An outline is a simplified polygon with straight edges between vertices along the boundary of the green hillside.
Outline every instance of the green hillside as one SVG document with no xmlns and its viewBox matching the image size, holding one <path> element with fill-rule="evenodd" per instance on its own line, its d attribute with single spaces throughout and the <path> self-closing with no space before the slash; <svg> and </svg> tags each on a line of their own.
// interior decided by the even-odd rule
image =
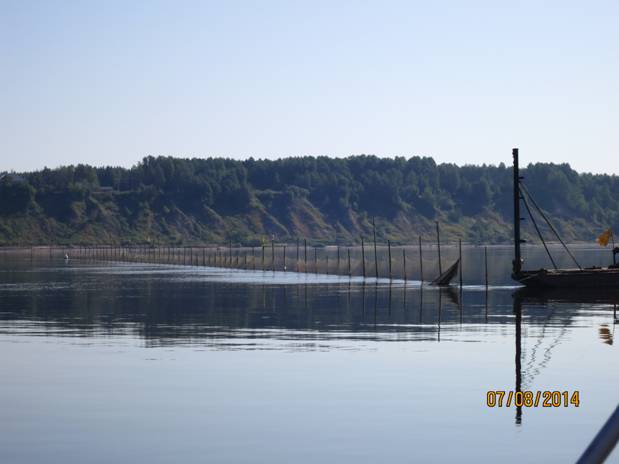
<svg viewBox="0 0 619 464">
<path fill-rule="evenodd" d="M 279 241 L 307 238 L 316 243 L 353 243 L 372 232 L 371 219 L 375 217 L 379 239 L 411 243 L 420 235 L 432 238 L 436 219 L 442 223 L 442 234 L 446 241 L 459 238 L 472 242 L 503 243 L 511 240 L 512 200 L 511 167 L 438 165 L 430 158 L 379 158 L 372 156 L 355 156 L 341 159 L 325 157 L 294 157 L 277 160 L 183 159 L 167 157 L 147 157 L 134 168 L 71 166 L 26 173 L 5 173 L 0 180 L 0 244 L 60 244 L 165 243 L 186 244 L 235 242 L 249 244 L 273 237 Z M 576 173 L 566 164 L 533 164 L 522 170 L 525 181 L 543 209 L 548 212 L 567 241 L 592 241 L 602 229 L 611 226 L 619 230 L 619 177 Z M 533 230 L 525 226 L 525 236 Z"/>
</svg>

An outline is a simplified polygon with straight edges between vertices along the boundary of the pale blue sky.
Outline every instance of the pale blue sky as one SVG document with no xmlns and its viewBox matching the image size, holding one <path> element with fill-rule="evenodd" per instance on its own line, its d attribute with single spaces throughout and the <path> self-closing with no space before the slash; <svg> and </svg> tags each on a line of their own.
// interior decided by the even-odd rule
<svg viewBox="0 0 619 464">
<path fill-rule="evenodd" d="M 467 164 L 510 162 L 511 146 L 521 147 L 523 161 L 567 162 L 580 171 L 619 173 L 617 131 L 619 120 L 619 1 L 497 1 L 477 2 L 443 1 L 143 1 L 0 1 L 0 170 L 27 170 L 79 162 L 131 166 L 147 155 L 257 157 L 273 158 L 291 155 L 430 155 L 440 162 Z"/>
</svg>

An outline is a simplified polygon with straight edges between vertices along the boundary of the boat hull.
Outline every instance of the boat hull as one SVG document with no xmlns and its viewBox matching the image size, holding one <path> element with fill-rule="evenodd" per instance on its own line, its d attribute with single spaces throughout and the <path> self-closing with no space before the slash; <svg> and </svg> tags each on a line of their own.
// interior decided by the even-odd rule
<svg viewBox="0 0 619 464">
<path fill-rule="evenodd" d="M 518 274 L 514 274 L 513 278 L 528 287 L 537 288 L 563 288 L 567 289 L 586 288 L 593 289 L 597 288 L 602 289 L 619 289 L 619 268 L 593 268 L 591 269 L 568 269 L 550 270 L 542 269 L 535 271 L 522 271 Z"/>
</svg>

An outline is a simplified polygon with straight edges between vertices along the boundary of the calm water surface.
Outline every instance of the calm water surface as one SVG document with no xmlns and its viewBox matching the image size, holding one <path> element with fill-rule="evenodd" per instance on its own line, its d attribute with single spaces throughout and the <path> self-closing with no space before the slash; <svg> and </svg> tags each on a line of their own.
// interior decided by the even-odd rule
<svg viewBox="0 0 619 464">
<path fill-rule="evenodd" d="M 217 462 L 422 462 L 433 461 L 574 462 L 617 404 L 619 388 L 618 351 L 613 341 L 617 322 L 613 304 L 513 298 L 516 287 L 470 287 L 440 291 L 383 281 L 364 284 L 358 279 L 188 267 L 9 259 L 5 256 L 0 266 L 0 463 Z M 487 408 L 487 390 L 513 390 L 518 382 L 524 390 L 580 390 L 580 408 Z M 617 449 L 608 462 L 619 462 Z"/>
</svg>

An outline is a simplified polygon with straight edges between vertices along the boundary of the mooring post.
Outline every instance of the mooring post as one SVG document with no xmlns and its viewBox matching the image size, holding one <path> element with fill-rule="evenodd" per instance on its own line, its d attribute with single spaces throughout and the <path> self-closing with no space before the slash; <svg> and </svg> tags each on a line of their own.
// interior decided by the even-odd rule
<svg viewBox="0 0 619 464">
<path fill-rule="evenodd" d="M 463 285 L 462 266 L 462 243 L 460 238 L 459 241 L 459 286 L 461 291 Z"/>
<path fill-rule="evenodd" d="M 299 270 L 300 250 L 300 241 L 298 237 L 297 236 L 296 243 L 296 267 L 297 273 Z"/>
<path fill-rule="evenodd" d="M 325 249 L 326 253 L 326 274 L 329 275 L 329 257 L 327 249 L 326 251 Z"/>
<path fill-rule="evenodd" d="M 265 268 L 265 263 L 264 265 L 265 259 L 265 245 L 262 245 L 261 265 L 261 268 L 264 272 Z"/>
<path fill-rule="evenodd" d="M 419 254 L 420 274 L 420 280 L 421 286 L 423 283 L 423 267 L 422 248 L 422 238 L 420 234 L 419 239 Z"/>
<path fill-rule="evenodd" d="M 361 237 L 361 243 L 362 261 L 362 270 L 363 278 L 367 277 L 366 276 L 365 258 L 364 243 L 363 237 Z"/>
<path fill-rule="evenodd" d="M 256 247 L 252 247 L 252 269 L 255 270 L 256 268 L 255 248 Z"/>
<path fill-rule="evenodd" d="M 404 246 L 402 250 L 403 264 L 403 273 L 405 283 L 407 281 L 406 262 L 406 254 Z"/>
<path fill-rule="evenodd" d="M 390 240 L 388 240 L 388 268 L 389 278 L 391 281 L 392 277 L 392 270 L 391 247 Z"/>
<path fill-rule="evenodd" d="M 375 271 L 375 278 L 378 279 L 378 273 L 377 254 L 376 233 L 375 220 L 374 216 L 372 219 L 373 231 L 373 239 L 374 251 Z"/>
<path fill-rule="evenodd" d="M 271 245 L 271 267 L 272 271 L 275 271 L 275 254 L 274 241 L 272 238 Z"/>
<path fill-rule="evenodd" d="M 283 247 L 283 270 L 285 271 L 287 270 L 286 263 L 286 244 L 284 244 Z"/>
<path fill-rule="evenodd" d="M 233 244 L 231 239 L 229 242 L 229 267 L 232 267 L 232 248 Z"/>
<path fill-rule="evenodd" d="M 436 222 L 437 243 L 438 259 L 439 275 L 442 275 L 441 250 L 440 247 L 440 234 L 439 223 L 437 220 Z"/>
</svg>

